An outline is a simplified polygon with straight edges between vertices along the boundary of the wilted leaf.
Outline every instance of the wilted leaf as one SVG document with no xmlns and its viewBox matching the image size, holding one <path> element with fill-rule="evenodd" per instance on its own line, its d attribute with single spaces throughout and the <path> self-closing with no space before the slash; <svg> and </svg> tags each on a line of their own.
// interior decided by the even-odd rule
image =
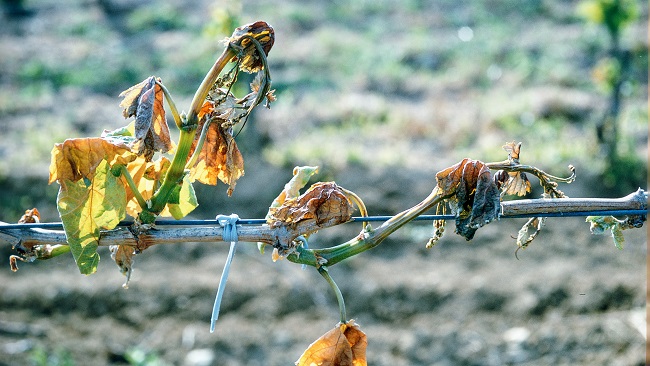
<svg viewBox="0 0 650 366">
<path fill-rule="evenodd" d="M 268 108 L 270 108 L 270 103 L 275 102 L 277 98 L 276 98 L 275 94 L 275 89 L 266 91 L 262 89 L 263 85 L 263 80 L 266 76 L 265 77 L 262 73 L 258 73 L 251 84 L 250 83 L 251 92 L 242 98 L 235 101 L 246 108 L 259 104 L 265 97 L 267 101 L 265 105 Z M 265 93 L 260 98 L 259 93 Z"/>
<path fill-rule="evenodd" d="M 329 226 L 346 222 L 350 220 L 354 209 L 351 203 L 342 189 L 333 182 L 320 182 L 313 185 L 305 193 L 298 197 L 285 200 L 281 206 L 276 208 L 270 207 L 268 221 L 272 227 L 286 226 L 287 225 L 295 227 L 297 223 L 307 220 L 313 220 L 317 225 L 321 226 L 325 224 Z"/>
<path fill-rule="evenodd" d="M 84 138 L 68 139 L 61 143 L 55 145 L 51 153 L 51 158 L 49 184 L 55 181 L 60 181 L 67 180 L 75 182 L 83 178 L 92 180 L 95 170 L 102 160 L 106 160 L 110 166 L 117 164 L 121 164 L 125 165 L 135 159 L 136 155 L 130 152 L 129 147 L 122 143 L 107 140 L 107 139 L 97 137 L 93 138 Z"/>
<path fill-rule="evenodd" d="M 586 222 L 590 222 L 590 230 L 592 234 L 600 235 L 605 233 L 606 230 L 610 230 L 615 245 L 619 250 L 623 250 L 625 239 L 622 231 L 623 229 L 623 225 L 627 221 L 619 220 L 612 216 L 589 216 L 586 218 Z"/>
<path fill-rule="evenodd" d="M 95 272 L 99 261 L 99 256 L 96 251 L 100 237 L 100 229 L 113 229 L 125 218 L 126 192 L 120 180 L 111 173 L 107 162 L 103 159 L 96 168 L 95 175 L 90 179 L 80 180 L 76 182 L 66 179 L 60 181 L 61 186 L 59 192 L 57 201 L 59 213 L 65 230 L 67 241 L 81 273 L 86 274 L 91 274 Z"/>
<path fill-rule="evenodd" d="M 491 177 L 490 170 L 484 163 L 465 158 L 460 162 L 436 174 L 437 184 L 442 196 L 446 196 L 452 212 L 456 217 L 456 233 L 463 236 L 468 240 L 472 239 L 477 229 L 499 217 L 500 211 L 500 195 L 499 190 Z"/>
<path fill-rule="evenodd" d="M 138 152 L 139 155 L 143 155 L 150 161 L 155 151 L 167 152 L 172 149 L 172 144 L 168 126 L 165 117 L 165 112 L 163 102 L 164 97 L 162 89 L 156 82 L 155 77 L 151 76 L 142 82 L 122 92 L 119 96 L 124 98 L 120 105 L 123 109 L 123 114 L 125 118 L 135 116 L 135 138 L 138 140 L 134 147 Z"/>
<path fill-rule="evenodd" d="M 363 366 L 367 365 L 366 357 L 367 339 L 366 335 L 360 329 L 353 319 L 348 322 L 338 325 L 311 344 L 296 363 L 299 366 L 310 366 L 314 365 L 325 366 Z"/>
<path fill-rule="evenodd" d="M 545 223 L 546 217 L 533 217 L 528 220 L 522 227 L 519 231 L 516 239 L 516 243 L 519 248 L 526 248 L 536 237 L 541 231 Z M 530 228 L 534 228 L 535 230 L 532 234 L 528 233 Z"/>
<path fill-rule="evenodd" d="M 19 219 L 18 223 L 39 223 L 40 221 L 40 215 L 39 211 L 35 208 L 31 209 L 29 209 L 25 211 L 24 215 Z"/>
<path fill-rule="evenodd" d="M 501 191 L 506 195 L 511 195 L 524 196 L 531 191 L 531 184 L 524 172 L 518 172 L 508 172 L 508 180 L 502 185 Z"/>
<path fill-rule="evenodd" d="M 252 73 L 260 71 L 263 67 L 263 63 L 259 54 L 256 48 L 247 36 L 250 36 L 259 42 L 266 56 L 274 44 L 274 30 L 270 25 L 263 21 L 259 21 L 248 24 L 236 28 L 229 40 L 230 44 L 238 45 L 243 49 L 239 56 L 241 60 L 240 68 L 245 72 Z"/>
<path fill-rule="evenodd" d="M 126 276 L 126 280 L 124 284 L 123 283 L 123 288 L 128 288 L 128 284 L 132 273 L 132 268 L 135 256 L 135 251 L 133 247 L 125 245 L 111 245 L 109 249 L 111 253 L 111 257 L 115 262 L 120 269 L 121 273 Z"/>
<path fill-rule="evenodd" d="M 300 195 L 300 191 L 308 182 L 311 177 L 318 172 L 319 166 L 300 166 L 293 169 L 293 177 L 289 182 L 285 184 L 283 191 L 275 198 L 270 207 L 270 209 L 280 207 L 287 199 L 296 198 Z M 270 214 L 269 212 L 266 217 L 269 218 Z"/>
<path fill-rule="evenodd" d="M 190 178 L 186 174 L 182 182 L 173 192 L 167 204 L 167 208 L 169 212 L 175 219 L 179 220 L 186 216 L 198 206 L 198 202 Z"/>
<path fill-rule="evenodd" d="M 502 147 L 508 154 L 508 160 L 512 162 L 518 163 L 519 159 L 520 151 L 522 143 L 521 142 L 517 143 L 513 142 L 509 142 L 502 146 Z"/>
<path fill-rule="evenodd" d="M 114 130 L 104 130 L 100 137 L 110 142 L 115 145 L 122 146 L 132 146 L 137 140 L 135 137 L 135 123 L 133 122 L 128 125 Z"/>
<path fill-rule="evenodd" d="M 197 180 L 202 183 L 212 185 L 216 185 L 219 180 L 229 185 L 228 194 L 230 196 L 235 188 L 236 182 L 240 177 L 244 175 L 244 160 L 231 133 L 221 126 L 221 123 L 225 121 L 218 118 L 208 126 L 206 138 L 196 164 L 190 168 L 190 176 L 192 180 Z M 207 114 L 206 118 L 202 118 L 199 123 L 198 130 L 201 130 L 209 117 Z M 198 135 L 191 147 L 190 156 L 192 155 L 198 143 L 199 136 Z"/>
</svg>

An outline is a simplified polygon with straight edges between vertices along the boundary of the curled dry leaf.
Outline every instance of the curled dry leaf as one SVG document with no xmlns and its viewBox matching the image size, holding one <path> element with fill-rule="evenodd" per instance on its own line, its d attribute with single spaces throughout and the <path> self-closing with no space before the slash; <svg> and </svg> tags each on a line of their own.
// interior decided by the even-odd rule
<svg viewBox="0 0 650 366">
<path fill-rule="evenodd" d="M 39 223 L 40 221 L 40 215 L 39 211 L 35 208 L 31 209 L 29 209 L 25 211 L 24 215 L 19 219 L 18 223 Z"/>
<path fill-rule="evenodd" d="M 109 249 L 111 253 L 111 257 L 119 268 L 121 273 L 126 276 L 126 280 L 124 284 L 123 283 L 123 288 L 127 289 L 131 274 L 132 274 L 132 268 L 135 256 L 135 251 L 133 247 L 125 245 L 111 245 Z"/>
<path fill-rule="evenodd" d="M 51 153 L 51 159 L 49 180 L 49 184 L 57 180 L 60 183 L 64 180 L 75 182 L 83 178 L 90 180 L 94 176 L 97 166 L 105 159 L 111 167 L 116 164 L 120 164 L 125 165 L 134 160 L 137 156 L 131 152 L 128 146 L 116 140 L 111 140 L 99 137 L 85 138 L 68 139 L 61 143 L 55 145 Z"/>
<path fill-rule="evenodd" d="M 363 366 L 367 365 L 366 355 L 367 341 L 367 337 L 353 319 L 344 324 L 339 324 L 333 329 L 329 331 L 319 338 L 308 347 L 295 364 L 299 366 L 310 366 L 314 365 L 329 366 Z"/>
<path fill-rule="evenodd" d="M 300 191 L 308 182 L 311 177 L 318 172 L 319 166 L 298 166 L 293 169 L 293 176 L 290 181 L 286 183 L 282 192 L 275 198 L 270 207 L 269 210 L 280 207 L 287 199 L 297 198 L 300 194 Z M 266 217 L 267 219 L 270 217 L 271 213 L 269 212 Z"/>
<path fill-rule="evenodd" d="M 204 144 L 198 156 L 196 164 L 190 168 L 190 176 L 192 180 L 197 180 L 203 184 L 216 185 L 219 180 L 229 185 L 228 194 L 230 196 L 234 190 L 237 180 L 244 175 L 244 160 L 242 155 L 238 148 L 229 128 L 222 127 L 222 123 L 226 121 L 215 114 L 221 112 L 210 109 L 212 102 L 206 102 L 202 108 L 201 117 L 197 129 L 201 130 L 210 117 L 215 119 L 211 122 L 206 133 Z M 194 153 L 200 137 L 198 135 L 192 144 L 190 151 L 190 156 Z"/>
<path fill-rule="evenodd" d="M 256 22 L 237 27 L 228 41 L 230 44 L 242 50 L 239 56 L 241 60 L 241 69 L 246 72 L 251 73 L 257 72 L 261 70 L 263 66 L 262 60 L 256 48 L 248 37 L 252 37 L 259 42 L 266 56 L 274 44 L 274 29 L 267 23 L 263 21 Z"/>
<path fill-rule="evenodd" d="M 491 176 L 489 168 L 482 162 L 466 158 L 460 162 L 436 174 L 437 185 L 442 196 L 446 196 L 452 212 L 456 217 L 456 233 L 464 237 L 468 240 L 472 239 L 477 229 L 499 217 L 500 209 L 500 192 Z"/>
<path fill-rule="evenodd" d="M 304 221 L 311 220 L 315 222 L 315 228 L 335 225 L 349 221 L 352 217 L 353 207 L 343 190 L 333 182 L 320 182 L 311 186 L 305 193 L 298 197 L 285 200 L 279 208 L 270 207 L 269 216 L 267 219 L 271 227 L 289 226 L 293 227 L 297 224 Z"/>
<path fill-rule="evenodd" d="M 519 163 L 519 158 L 522 142 L 516 143 L 513 141 L 509 142 L 502 146 L 502 147 L 508 154 L 508 161 L 515 163 Z"/>
<path fill-rule="evenodd" d="M 524 172 L 508 172 L 508 178 L 501 188 L 504 195 L 511 195 L 524 196 L 531 191 L 531 184 L 528 178 Z"/>
<path fill-rule="evenodd" d="M 139 155 L 144 155 L 148 161 L 152 160 L 153 155 L 155 151 L 167 152 L 173 148 L 168 126 L 165 117 L 165 112 L 163 102 L 163 92 L 161 87 L 157 84 L 155 76 L 151 76 L 140 83 L 122 92 L 119 96 L 124 98 L 120 105 L 123 109 L 123 114 L 125 118 L 135 116 L 135 136 L 137 140 L 134 146 Z"/>
</svg>

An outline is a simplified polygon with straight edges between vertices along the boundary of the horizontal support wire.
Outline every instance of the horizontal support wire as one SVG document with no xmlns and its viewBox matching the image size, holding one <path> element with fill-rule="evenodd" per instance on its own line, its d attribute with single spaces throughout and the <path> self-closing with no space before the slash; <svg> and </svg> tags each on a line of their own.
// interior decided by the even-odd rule
<svg viewBox="0 0 650 366">
<path fill-rule="evenodd" d="M 636 209 L 632 210 L 628 209 L 623 210 L 619 209 L 614 210 L 599 210 L 568 212 L 551 212 L 545 213 L 523 214 L 501 215 L 500 218 L 508 219 L 515 218 L 546 217 L 569 217 L 602 216 L 647 215 L 648 209 Z M 188 219 L 186 220 L 160 220 L 155 222 L 155 226 L 221 226 L 217 220 L 196 220 Z M 63 226 L 61 222 L 54 222 L 51 223 L 0 224 L 0 230 L 25 229 L 61 229 Z M 454 220 L 456 216 L 449 214 L 445 215 L 421 215 L 414 219 L 414 221 Z M 361 221 L 372 222 L 385 222 L 394 216 L 370 216 L 366 217 L 354 216 L 349 222 Z M 237 219 L 237 225 L 261 225 L 267 223 L 267 219 Z M 117 225 L 123 227 L 132 225 L 134 221 L 122 221 Z"/>
</svg>

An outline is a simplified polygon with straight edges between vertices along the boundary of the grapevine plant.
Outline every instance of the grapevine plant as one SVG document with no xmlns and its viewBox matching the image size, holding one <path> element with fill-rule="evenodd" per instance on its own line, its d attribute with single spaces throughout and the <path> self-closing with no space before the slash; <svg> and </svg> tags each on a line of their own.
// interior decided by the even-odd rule
<svg viewBox="0 0 650 366">
<path fill-rule="evenodd" d="M 105 131 L 98 137 L 69 139 L 53 146 L 49 182 L 60 184 L 57 202 L 65 236 L 51 230 L 49 235 L 24 231 L 17 237 L 1 233 L 1 238 L 11 242 L 20 254 L 11 257 L 12 269 L 17 270 L 16 260 L 46 259 L 71 251 L 80 273 L 88 275 L 96 272 L 99 260 L 98 246 L 109 246 L 114 260 L 128 280 L 135 255 L 155 244 L 184 240 L 197 241 L 257 241 L 261 251 L 268 246 L 273 248 L 273 260 L 283 259 L 313 267 L 326 279 L 335 293 L 339 306 L 340 323 L 309 346 L 296 364 L 365 365 L 367 339 L 354 320 L 348 319 L 342 294 L 327 270 L 331 266 L 375 247 L 399 228 L 431 209 L 437 214 L 452 214 L 455 220 L 455 232 L 470 241 L 479 228 L 507 214 L 526 214 L 530 217 L 516 238 L 517 250 L 527 247 L 542 229 L 546 214 L 553 211 L 578 211 L 588 209 L 646 209 L 646 198 L 641 190 L 622 199 L 593 201 L 568 198 L 558 187 L 558 183 L 571 183 L 575 178 L 575 169 L 570 165 L 568 178 L 553 176 L 535 167 L 520 163 L 521 143 L 511 142 L 503 145 L 508 157 L 504 161 L 488 163 L 467 158 L 437 173 L 431 194 L 418 204 L 388 219 L 376 229 L 364 221 L 359 234 L 347 242 L 329 248 L 308 249 L 309 236 L 320 230 L 351 221 L 356 207 L 364 218 L 369 215 L 360 197 L 333 182 L 317 182 L 304 192 L 300 192 L 317 171 L 318 167 L 297 167 L 292 178 L 271 205 L 264 224 L 253 226 L 235 225 L 238 235 L 226 237 L 225 228 L 200 231 L 176 228 L 173 235 L 155 228 L 158 217 L 183 218 L 199 205 L 192 183 L 215 185 L 220 181 L 228 185 L 227 194 L 232 195 L 237 182 L 244 174 L 244 161 L 235 141 L 235 131 L 241 129 L 255 107 L 275 101 L 267 59 L 275 38 L 273 27 L 262 21 L 240 26 L 226 41 L 224 49 L 196 91 L 187 112 L 179 112 L 169 92 L 159 77 L 151 76 L 120 94 L 124 118 L 134 118 L 127 126 L 111 131 Z M 622 229 L 643 226 L 644 214 L 620 218 L 596 216 L 587 218 L 596 234 L 610 230 L 617 246 L 623 248 Z M 531 191 L 530 174 L 538 179 L 544 191 L 542 200 L 503 201 L 507 197 L 523 196 Z M 255 74 L 249 93 L 241 97 L 233 95 L 233 86 L 240 72 Z M 443 236 L 446 220 L 433 220 L 433 233 L 426 247 L 431 247 Z M 175 143 L 171 140 L 165 105 L 181 135 Z M 39 222 L 38 210 L 27 210 L 20 222 Z M 120 226 L 128 216 L 134 218 L 128 228 Z"/>
</svg>

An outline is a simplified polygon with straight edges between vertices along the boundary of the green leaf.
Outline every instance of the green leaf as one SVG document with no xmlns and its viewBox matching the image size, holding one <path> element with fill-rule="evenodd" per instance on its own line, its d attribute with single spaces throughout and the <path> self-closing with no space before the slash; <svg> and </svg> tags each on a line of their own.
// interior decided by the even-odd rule
<svg viewBox="0 0 650 366">
<path fill-rule="evenodd" d="M 189 175 L 185 175 L 183 181 L 172 193 L 167 206 L 172 216 L 177 220 L 181 219 L 190 213 L 199 205 L 196 197 L 195 192 L 190 180 Z"/>
<path fill-rule="evenodd" d="M 135 143 L 137 139 L 134 135 L 134 121 L 128 125 L 111 131 L 105 130 L 102 132 L 101 137 L 117 145 L 122 144 L 130 146 Z"/>
<path fill-rule="evenodd" d="M 115 228 L 126 215 L 125 211 L 126 205 L 126 191 L 120 179 L 110 173 L 110 168 L 106 160 L 102 160 L 98 166 L 93 177 L 86 182 L 82 180 L 75 182 L 66 179 L 62 181 L 57 200 L 58 209 L 64 228 L 67 240 L 81 274 L 91 274 L 96 271 L 99 260 L 99 256 L 96 251 L 99 243 L 101 229 L 109 230 Z"/>
</svg>

